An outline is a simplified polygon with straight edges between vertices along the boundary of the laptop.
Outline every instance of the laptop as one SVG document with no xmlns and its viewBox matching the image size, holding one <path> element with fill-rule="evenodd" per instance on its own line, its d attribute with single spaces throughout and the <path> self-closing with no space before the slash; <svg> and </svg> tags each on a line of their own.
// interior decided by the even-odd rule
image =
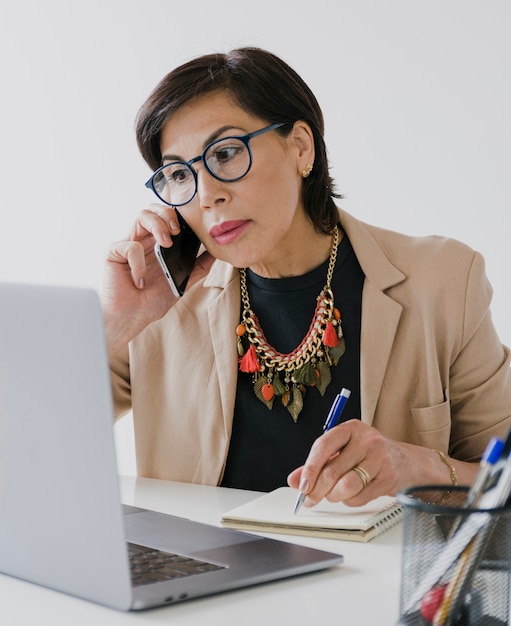
<svg viewBox="0 0 511 626">
<path fill-rule="evenodd" d="M 0 572 L 119 610 L 137 610 L 160 606 L 332 567 L 343 562 L 343 556 L 121 504 L 113 428 L 113 407 L 101 309 L 96 291 L 85 288 L 0 283 Z"/>
</svg>

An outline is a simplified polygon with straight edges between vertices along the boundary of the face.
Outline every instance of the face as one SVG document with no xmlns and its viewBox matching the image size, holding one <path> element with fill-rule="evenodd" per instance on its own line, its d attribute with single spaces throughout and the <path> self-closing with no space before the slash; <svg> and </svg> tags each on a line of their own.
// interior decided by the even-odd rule
<svg viewBox="0 0 511 626">
<path fill-rule="evenodd" d="M 197 193 L 191 202 L 179 208 L 180 213 L 198 235 L 211 254 L 238 267 L 250 267 L 262 275 L 280 275 L 295 257 L 304 253 L 303 241 L 313 228 L 304 211 L 301 199 L 302 179 L 301 173 L 308 162 L 313 163 L 313 140 L 307 125 L 297 122 L 287 137 L 283 138 L 273 130 L 249 140 L 253 163 L 247 175 L 235 182 L 223 182 L 210 175 L 200 160 L 192 165 L 197 174 Z M 207 144 L 222 137 L 247 134 L 267 126 L 270 122 L 248 114 L 233 101 L 226 92 L 216 92 L 195 100 L 179 109 L 164 126 L 160 144 L 163 162 L 169 159 L 187 161 L 202 153 Z"/>
</svg>

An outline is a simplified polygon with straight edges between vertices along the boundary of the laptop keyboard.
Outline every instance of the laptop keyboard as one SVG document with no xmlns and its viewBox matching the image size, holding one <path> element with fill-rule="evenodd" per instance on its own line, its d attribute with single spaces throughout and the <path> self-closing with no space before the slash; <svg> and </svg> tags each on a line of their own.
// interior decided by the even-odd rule
<svg viewBox="0 0 511 626">
<path fill-rule="evenodd" d="M 181 555 L 166 552 L 132 543 L 128 543 L 128 550 L 130 562 L 132 583 L 137 586 L 175 579 L 226 568 L 223 566 Z"/>
</svg>

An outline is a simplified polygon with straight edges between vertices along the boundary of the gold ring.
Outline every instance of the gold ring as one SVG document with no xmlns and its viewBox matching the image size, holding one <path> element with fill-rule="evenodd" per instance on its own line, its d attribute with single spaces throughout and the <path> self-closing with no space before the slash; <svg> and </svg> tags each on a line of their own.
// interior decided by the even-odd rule
<svg viewBox="0 0 511 626">
<path fill-rule="evenodd" d="M 354 472 L 358 475 L 361 480 L 363 484 L 363 488 L 367 487 L 368 485 L 371 481 L 371 479 L 369 475 L 366 470 L 359 466 L 356 466 L 352 468 Z"/>
</svg>

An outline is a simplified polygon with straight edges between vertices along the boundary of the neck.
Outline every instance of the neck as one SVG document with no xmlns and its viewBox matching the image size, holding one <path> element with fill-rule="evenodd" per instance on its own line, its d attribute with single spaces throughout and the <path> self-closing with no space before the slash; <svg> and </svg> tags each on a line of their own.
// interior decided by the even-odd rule
<svg viewBox="0 0 511 626">
<path fill-rule="evenodd" d="M 263 263 L 257 263 L 250 266 L 250 270 L 263 278 L 284 278 L 303 275 L 313 270 L 327 260 L 330 256 L 332 241 L 332 236 L 319 233 L 313 229 L 296 237 L 288 245 L 277 251 L 271 260 Z"/>
</svg>

